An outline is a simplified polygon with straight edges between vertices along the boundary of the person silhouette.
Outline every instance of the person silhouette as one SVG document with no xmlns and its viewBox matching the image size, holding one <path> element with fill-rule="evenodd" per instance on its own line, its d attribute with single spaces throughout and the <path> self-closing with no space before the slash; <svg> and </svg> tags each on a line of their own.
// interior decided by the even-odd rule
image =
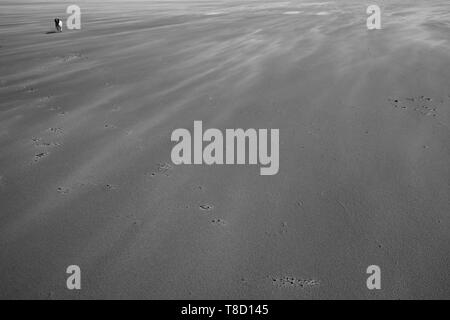
<svg viewBox="0 0 450 320">
<path fill-rule="evenodd" d="M 62 32 L 62 20 L 58 18 L 55 18 L 54 23 L 55 21 L 55 27 L 57 32 Z"/>
</svg>

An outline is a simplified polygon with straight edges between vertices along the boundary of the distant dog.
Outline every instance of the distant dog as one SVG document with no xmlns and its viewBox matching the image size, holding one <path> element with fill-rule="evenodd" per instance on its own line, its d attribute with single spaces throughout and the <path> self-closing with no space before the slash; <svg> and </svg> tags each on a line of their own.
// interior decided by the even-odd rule
<svg viewBox="0 0 450 320">
<path fill-rule="evenodd" d="M 57 18 L 56 17 L 54 21 L 55 23 L 55 27 L 57 32 L 62 32 L 62 24 L 63 24 L 61 19 Z"/>
</svg>

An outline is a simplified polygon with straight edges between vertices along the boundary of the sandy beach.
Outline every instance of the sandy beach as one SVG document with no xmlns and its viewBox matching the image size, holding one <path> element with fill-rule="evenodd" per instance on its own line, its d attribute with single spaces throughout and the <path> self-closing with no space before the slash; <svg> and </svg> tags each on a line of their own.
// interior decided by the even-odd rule
<svg viewBox="0 0 450 320">
<path fill-rule="evenodd" d="M 411 299 L 450 298 L 450 3 L 446 1 L 276 1 L 272 0 L 190 1 L 75 1 L 82 8 L 82 29 L 52 33 L 55 16 L 66 22 L 67 1 L 0 1 L 0 299 Z M 178 128 L 192 128 L 194 120 L 202 120 L 204 128 L 279 128 L 279 173 L 261 177 L 258 167 L 246 165 L 173 165 L 171 133 Z M 382 30 L 366 30 L 366 6 L 378 2 L 382 10 Z M 382 269 L 382 290 L 366 289 L 366 267 L 377 264 Z M 82 290 L 66 289 L 66 267 L 77 264 L 82 270 Z"/>
</svg>

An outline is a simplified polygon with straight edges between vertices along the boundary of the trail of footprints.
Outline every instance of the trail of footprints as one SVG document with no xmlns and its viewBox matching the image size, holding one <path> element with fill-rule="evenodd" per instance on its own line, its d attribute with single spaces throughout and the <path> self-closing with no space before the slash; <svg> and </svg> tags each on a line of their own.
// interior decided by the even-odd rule
<svg viewBox="0 0 450 320">
<path fill-rule="evenodd" d="M 214 213 L 215 207 L 213 204 L 209 203 L 202 203 L 198 205 L 198 209 L 203 213 L 203 215 L 207 216 L 209 220 L 209 222 L 212 226 L 221 227 L 227 227 L 228 223 L 225 219 L 217 217 L 212 216 L 213 211 Z M 196 186 L 194 189 L 198 191 L 203 191 L 204 187 L 202 186 Z"/>
<path fill-rule="evenodd" d="M 61 146 L 61 143 L 52 141 L 50 139 L 46 139 L 39 137 L 32 137 L 31 140 L 35 148 L 38 148 L 39 150 L 34 156 L 33 160 L 34 162 L 38 162 L 47 157 L 50 153 L 50 149 L 52 148 Z M 56 128 L 52 127 L 48 129 L 47 128 L 47 133 L 58 135 L 62 134 L 63 132 L 61 128 Z"/>
<path fill-rule="evenodd" d="M 170 177 L 171 171 L 173 170 L 173 166 L 170 164 L 166 162 L 160 162 L 162 163 L 158 163 L 155 167 L 155 170 L 148 172 L 145 174 L 146 178 L 154 178 L 158 176 Z"/>
<path fill-rule="evenodd" d="M 112 191 L 119 189 L 119 185 L 116 184 L 106 183 L 82 182 L 78 182 L 73 184 L 69 186 L 61 186 L 57 187 L 56 192 L 60 194 L 61 195 L 67 195 L 79 188 L 90 187 L 96 188 L 103 191 L 107 192 Z"/>
<path fill-rule="evenodd" d="M 281 277 L 270 277 L 273 285 L 278 287 L 281 288 L 294 288 L 305 289 L 317 287 L 320 285 L 320 281 L 316 279 L 308 279 L 300 278 L 289 276 L 285 276 Z"/>
<path fill-rule="evenodd" d="M 288 276 L 278 277 L 268 276 L 272 284 L 280 288 L 310 288 L 320 286 L 320 281 L 313 279 L 305 279 Z M 50 154 L 49 148 L 62 146 L 60 143 L 48 140 L 38 137 L 32 137 L 32 141 L 35 147 L 45 149 L 36 153 L 34 157 L 34 162 L 40 161 Z M 69 194 L 75 189 L 87 186 L 99 187 L 105 191 L 114 191 L 120 187 L 114 184 L 77 183 L 71 186 L 61 186 L 57 187 L 56 192 L 63 196 Z M 215 208 L 213 204 L 207 203 L 203 203 L 198 206 L 199 210 L 208 215 L 211 225 L 219 227 L 227 227 L 229 223 L 225 220 L 217 217 L 210 217 Z M 170 163 L 157 163 L 156 170 L 148 174 L 151 177 L 162 176 L 169 177 L 173 167 Z M 60 61 L 67 62 L 88 59 L 78 52 L 61 57 Z M 269 232 L 265 233 L 270 237 L 277 237 L 287 233 L 287 223 L 283 221 L 277 231 Z M 38 107 L 43 107 L 49 104 L 52 98 L 51 96 L 38 97 Z M 65 132 L 59 127 L 52 127 L 47 130 L 48 134 L 61 135 Z M 436 112 L 436 108 L 429 109 L 426 105 L 420 109 L 413 109 L 420 112 L 424 115 L 430 115 L 430 112 Z M 29 94 L 35 94 L 40 93 L 38 89 L 32 86 L 27 85 L 22 88 Z M 64 115 L 68 113 L 58 106 L 50 106 L 48 110 L 57 112 L 58 115 Z M 393 99 L 391 102 L 397 107 L 407 109 L 402 105 L 400 105 L 400 99 Z M 104 129 L 116 129 L 116 126 L 108 123 L 104 125 Z M 121 106 L 115 106 L 110 110 L 113 112 L 120 112 Z M 3 177 L 0 175 L 0 189 L 4 184 Z M 111 82 L 105 82 L 104 86 L 111 86 Z M 424 99 L 430 103 L 431 100 Z M 203 190 L 200 185 L 199 190 Z"/>
<path fill-rule="evenodd" d="M 61 107 L 52 103 L 53 96 L 49 95 L 39 96 L 38 95 L 35 101 L 35 105 L 39 108 L 47 108 L 47 110 L 54 112 L 60 116 L 65 116 L 68 112 Z M 80 52 L 73 52 L 62 56 L 56 57 L 56 61 L 60 63 L 67 63 L 83 61 L 89 58 Z M 57 142 L 51 141 L 38 137 L 32 137 L 32 140 L 35 146 L 41 148 L 49 148 L 61 146 L 62 144 Z M 39 94 L 39 89 L 30 83 L 26 83 L 18 89 L 29 94 Z M 50 155 L 50 150 L 46 149 L 37 151 L 33 158 L 33 163 L 39 162 Z M 114 125 L 109 123 L 104 123 L 104 129 L 118 129 L 124 132 L 126 136 L 131 136 L 133 132 L 130 130 L 123 130 Z M 171 165 L 165 164 L 158 168 L 157 173 L 168 176 Z M 46 132 L 57 135 L 61 135 L 64 133 L 62 128 L 58 127 L 51 127 Z M 112 112 L 119 112 L 122 107 L 115 105 L 113 107 Z M 114 84 L 110 81 L 106 80 L 103 84 L 104 86 L 109 87 Z M 113 185 L 105 187 L 110 190 L 116 189 L 117 188 Z M 1 80 L 1 85 L 6 86 L 6 81 Z M 143 150 L 143 146 L 138 146 L 139 150 Z M 136 139 L 140 144 L 141 140 Z M 41 68 L 46 68 L 45 66 Z"/>
<path fill-rule="evenodd" d="M 388 100 L 393 108 L 405 111 L 410 111 L 415 113 L 416 115 L 428 117 L 432 118 L 440 124 L 446 126 L 448 126 L 439 121 L 439 109 L 450 101 L 446 101 L 450 96 L 450 95 L 444 98 L 439 99 L 435 99 L 427 96 L 421 95 L 423 96 L 400 98 L 389 98 Z"/>
<path fill-rule="evenodd" d="M 215 217 L 209 217 L 211 225 L 220 227 L 224 227 L 228 226 L 228 222 L 225 220 L 221 218 Z M 214 211 L 214 205 L 208 203 L 204 203 L 199 205 L 199 208 L 203 213 L 208 215 Z"/>
</svg>

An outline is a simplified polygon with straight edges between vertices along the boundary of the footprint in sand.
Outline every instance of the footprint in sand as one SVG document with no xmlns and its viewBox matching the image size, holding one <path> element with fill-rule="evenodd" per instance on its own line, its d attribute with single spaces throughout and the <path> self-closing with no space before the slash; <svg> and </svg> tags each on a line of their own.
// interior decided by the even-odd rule
<svg viewBox="0 0 450 320">
<path fill-rule="evenodd" d="M 419 107 L 415 107 L 413 110 L 417 112 L 422 115 L 427 116 L 431 116 L 436 117 L 437 113 L 436 115 L 437 108 L 424 105 L 423 105 Z"/>
<path fill-rule="evenodd" d="M 46 130 L 50 132 L 58 135 L 63 133 L 63 132 L 62 128 L 56 127 L 52 127 L 48 129 L 49 130 Z"/>
<path fill-rule="evenodd" d="M 320 285 L 320 281 L 315 279 L 310 279 L 298 278 L 289 276 L 285 276 L 283 277 L 271 277 L 272 284 L 280 288 L 296 288 L 303 289 L 316 287 Z"/>
<path fill-rule="evenodd" d="M 203 211 L 210 211 L 214 209 L 214 206 L 210 204 L 203 204 L 198 207 Z"/>
<path fill-rule="evenodd" d="M 63 195 L 65 195 L 69 193 L 70 191 L 70 189 L 65 187 L 58 187 L 57 190 L 57 192 Z"/>
<path fill-rule="evenodd" d="M 118 189 L 118 185 L 111 184 L 107 184 L 103 186 L 103 189 L 106 191 L 111 191 L 116 190 Z"/>
<path fill-rule="evenodd" d="M 60 146 L 60 144 L 55 142 L 53 142 L 43 141 L 43 139 L 38 137 L 34 137 L 31 139 L 36 147 L 53 147 Z"/>
<path fill-rule="evenodd" d="M 114 125 L 110 124 L 106 124 L 103 126 L 107 129 L 115 129 L 118 128 Z"/>
<path fill-rule="evenodd" d="M 173 169 L 172 165 L 171 165 L 167 163 L 158 163 L 156 171 L 151 172 L 146 174 L 146 175 L 150 177 L 154 177 L 159 174 L 159 175 L 163 175 L 167 177 L 171 176 L 170 175 L 170 171 Z"/>
<path fill-rule="evenodd" d="M 228 225 L 228 222 L 225 220 L 221 218 L 212 218 L 210 221 L 211 225 L 220 227 L 224 227 Z M 199 205 L 200 210 L 204 211 L 206 214 L 214 209 L 214 205 L 210 204 L 203 204 Z"/>
<path fill-rule="evenodd" d="M 91 182 L 76 182 L 74 183 L 73 183 L 68 186 L 59 186 L 56 190 L 59 194 L 64 195 L 66 195 L 74 191 L 75 190 L 82 188 L 86 188 L 88 187 L 95 188 L 99 186 L 97 183 Z M 108 185 L 107 185 L 102 187 L 104 187 L 106 190 Z"/>
<path fill-rule="evenodd" d="M 216 218 L 211 220 L 211 224 L 215 226 L 227 226 L 228 224 L 228 222 L 224 220 L 219 218 Z"/>
<path fill-rule="evenodd" d="M 249 286 L 250 284 L 250 283 L 248 279 L 244 277 L 242 277 L 240 278 L 240 282 L 242 285 Z"/>
<path fill-rule="evenodd" d="M 143 226 L 144 225 L 144 221 L 143 221 L 139 219 L 135 219 L 132 223 L 132 225 L 133 227 L 138 229 L 139 228 Z"/>
<path fill-rule="evenodd" d="M 159 163 L 158 166 L 158 173 L 163 174 L 167 176 L 169 175 L 169 171 L 173 169 L 172 165 L 171 165 L 167 163 Z"/>
<path fill-rule="evenodd" d="M 34 156 L 34 162 L 36 162 L 41 161 L 41 160 L 49 155 L 49 152 L 41 152 L 39 153 Z"/>
<path fill-rule="evenodd" d="M 437 117 L 437 106 L 433 103 L 433 99 L 431 97 L 423 96 L 417 97 L 409 97 L 402 99 L 398 98 L 388 99 L 388 100 L 394 108 L 397 108 L 403 110 L 412 110 L 416 113 L 422 116 L 426 116 Z"/>
</svg>

